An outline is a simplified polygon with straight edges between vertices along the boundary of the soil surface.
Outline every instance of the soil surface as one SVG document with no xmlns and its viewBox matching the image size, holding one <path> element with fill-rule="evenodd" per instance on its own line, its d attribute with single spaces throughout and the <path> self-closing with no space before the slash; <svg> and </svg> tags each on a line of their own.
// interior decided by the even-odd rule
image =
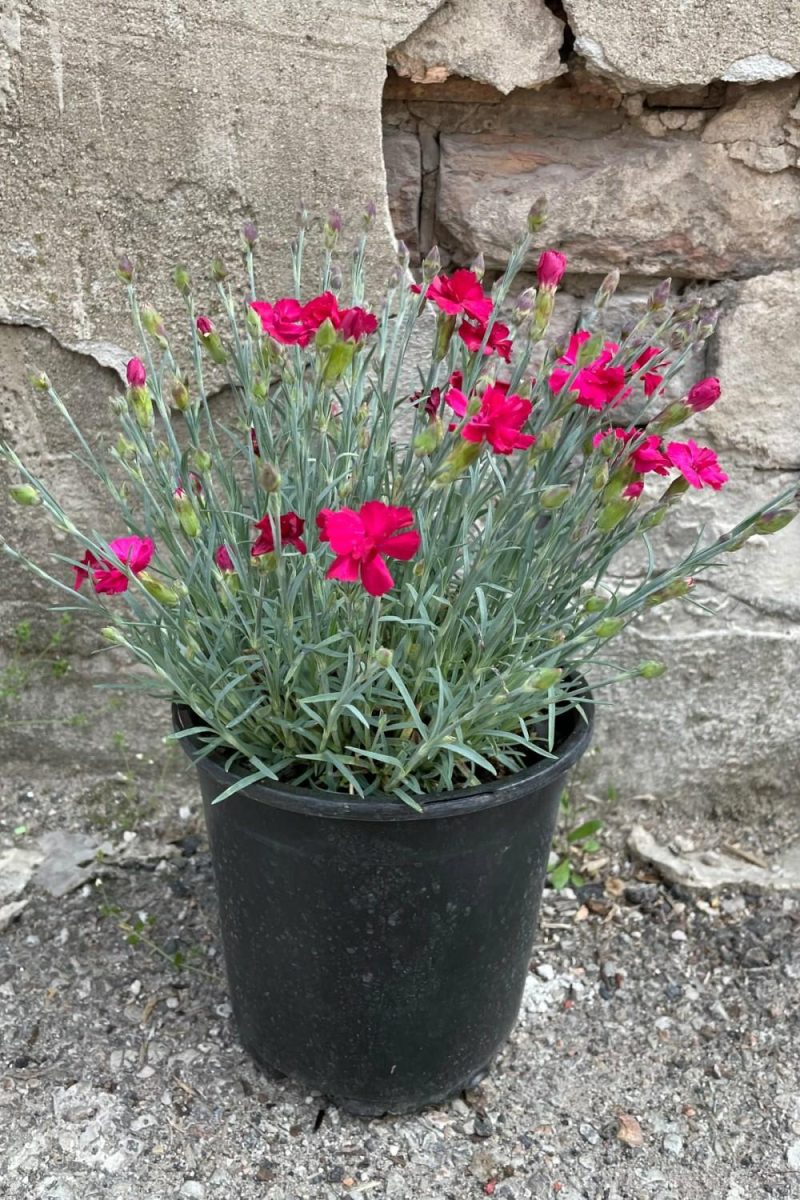
<svg viewBox="0 0 800 1200">
<path fill-rule="evenodd" d="M 624 839 L 636 819 L 663 836 L 714 848 L 736 836 L 760 855 L 781 846 L 788 830 L 735 830 L 656 813 L 643 801 L 621 799 L 600 814 L 607 821 L 581 887 L 546 894 L 520 1021 L 490 1077 L 477 1089 L 413 1117 L 356 1118 L 255 1067 L 236 1041 L 220 961 L 212 874 L 193 781 L 164 750 L 164 761 L 140 758 L 126 769 L 75 785 L 41 771 L 6 768 L 0 798 L 0 850 L 33 847 L 46 831 L 82 831 L 134 854 L 113 852 L 69 894 L 57 900 L 31 882 L 21 896 L 28 902 L 0 935 L 0 1194 L 12 1200 L 371 1200 L 459 1200 L 492 1195 L 498 1200 L 787 1200 L 800 1194 L 800 929 L 800 897 L 787 893 L 698 895 L 668 886 L 627 856 Z"/>
</svg>

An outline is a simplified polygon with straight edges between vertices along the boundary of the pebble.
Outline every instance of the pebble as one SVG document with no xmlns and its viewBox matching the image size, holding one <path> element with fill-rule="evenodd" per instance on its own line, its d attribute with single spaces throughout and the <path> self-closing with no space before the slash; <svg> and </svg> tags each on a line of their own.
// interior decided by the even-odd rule
<svg viewBox="0 0 800 1200">
<path fill-rule="evenodd" d="M 680 942 L 687 940 L 687 935 L 685 931 L 680 929 L 675 929 L 671 935 L 671 940 Z"/>
<path fill-rule="evenodd" d="M 185 1198 L 185 1200 L 202 1200 L 205 1196 L 205 1188 L 200 1182 L 193 1180 L 186 1180 L 180 1189 L 179 1196 Z"/>
<path fill-rule="evenodd" d="M 788 1148 L 786 1156 L 788 1165 L 791 1170 L 800 1172 L 800 1140 L 793 1142 Z"/>
<path fill-rule="evenodd" d="M 596 1145 L 600 1140 L 600 1136 L 597 1130 L 592 1126 L 588 1124 L 581 1124 L 579 1127 L 579 1131 L 582 1137 L 591 1145 Z"/>
<path fill-rule="evenodd" d="M 664 1151 L 679 1158 L 683 1152 L 683 1138 L 679 1135 L 674 1133 L 666 1134 L 663 1140 L 663 1147 Z"/>
<path fill-rule="evenodd" d="M 473 1128 L 473 1132 L 476 1137 L 485 1138 L 492 1136 L 494 1129 L 491 1119 L 486 1114 L 477 1113 L 475 1117 Z"/>
<path fill-rule="evenodd" d="M 536 968 L 536 974 L 545 981 L 550 981 L 554 979 L 555 975 L 554 967 L 548 963 L 541 963 Z"/>
</svg>

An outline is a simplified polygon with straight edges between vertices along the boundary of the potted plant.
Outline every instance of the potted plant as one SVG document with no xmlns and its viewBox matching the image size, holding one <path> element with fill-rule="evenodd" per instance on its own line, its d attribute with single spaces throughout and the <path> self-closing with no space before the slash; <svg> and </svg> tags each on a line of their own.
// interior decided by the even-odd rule
<svg viewBox="0 0 800 1200">
<path fill-rule="evenodd" d="M 712 451 L 680 436 L 679 426 L 719 399 L 718 381 L 706 378 L 677 401 L 659 399 L 690 351 L 710 335 L 714 318 L 698 301 L 670 302 L 668 284 L 655 288 L 638 322 L 617 344 L 603 333 L 604 312 L 617 279 L 602 282 L 590 321 L 561 346 L 544 346 L 565 257 L 553 250 L 538 256 L 537 287 L 508 299 L 544 218 L 536 208 L 506 271 L 488 293 L 479 266 L 443 275 L 435 252 L 412 285 L 404 252 L 375 311 L 364 300 L 368 215 L 343 281 L 338 218 L 324 224 L 321 279 L 310 295 L 303 281 L 306 221 L 293 246 L 294 296 L 260 300 L 254 277 L 255 227 L 243 228 L 247 291 L 237 295 L 220 263 L 215 264 L 218 316 L 198 312 L 186 270 L 175 272 L 190 330 L 184 346 L 138 298 L 129 260 L 120 265 L 142 351 L 127 363 L 127 391 L 116 402 L 121 433 L 110 454 L 97 453 L 44 376 L 35 381 L 74 432 L 77 458 L 108 492 L 109 520 L 102 530 L 79 529 L 43 481 L 6 445 L 1 455 L 17 476 L 10 494 L 70 536 L 72 549 L 49 571 L 5 547 L 97 621 L 99 634 L 149 670 L 143 685 L 173 701 L 175 734 L 197 765 L 212 848 L 230 993 L 242 1042 L 256 1057 L 360 1112 L 402 1111 L 443 1099 L 484 1073 L 517 1018 L 563 780 L 590 740 L 594 695 L 610 681 L 661 674 L 661 663 L 616 666 L 612 647 L 626 625 L 655 604 L 693 602 L 696 577 L 755 533 L 772 534 L 796 515 L 798 497 L 786 492 L 715 541 L 664 567 L 656 563 L 653 534 L 690 489 L 723 487 L 727 478 Z M 608 570 L 617 555 L 640 546 L 646 568 L 625 585 Z M 421 330 L 430 329 L 430 350 L 414 389 L 402 383 Z M 226 382 L 237 413 L 227 424 L 213 414 L 209 392 Z"/>
</svg>

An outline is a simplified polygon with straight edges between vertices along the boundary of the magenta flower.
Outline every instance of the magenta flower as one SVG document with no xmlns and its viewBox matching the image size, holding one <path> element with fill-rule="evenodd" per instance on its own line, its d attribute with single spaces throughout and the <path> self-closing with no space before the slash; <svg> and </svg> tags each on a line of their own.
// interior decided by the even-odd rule
<svg viewBox="0 0 800 1200">
<path fill-rule="evenodd" d="M 657 390 L 663 380 L 663 375 L 654 368 L 668 366 L 668 363 L 654 363 L 653 368 L 645 373 L 642 378 L 645 394 L 648 398 Z M 649 363 L 658 358 L 662 351 L 656 347 L 649 347 L 642 352 L 632 364 L 631 373 L 635 374 Z"/>
<path fill-rule="evenodd" d="M 636 499 L 641 495 L 644 488 L 644 481 L 638 480 L 631 483 L 624 488 L 622 494 L 626 499 Z"/>
<path fill-rule="evenodd" d="M 465 269 L 458 269 L 450 276 L 438 275 L 433 278 L 427 288 L 426 298 L 439 307 L 442 311 L 451 316 L 464 315 L 480 322 L 487 322 L 492 310 L 492 299 L 486 296 L 476 274 L 472 271 Z"/>
<path fill-rule="evenodd" d="M 329 544 L 336 557 L 326 573 L 327 578 L 347 582 L 361 582 L 367 592 L 374 596 L 384 595 L 395 583 L 385 561 L 385 556 L 407 561 L 417 552 L 421 540 L 418 531 L 399 532 L 413 524 L 414 516 L 410 509 L 388 505 L 379 501 L 368 501 L 357 511 L 347 508 L 336 511 L 324 509 L 316 516 L 320 540 Z"/>
<path fill-rule="evenodd" d="M 480 399 L 480 409 L 468 421 L 462 430 L 462 437 L 473 443 L 488 442 L 495 453 L 507 455 L 516 449 L 527 449 L 535 443 L 534 435 L 521 433 L 521 427 L 529 416 L 532 409 L 531 401 L 516 394 L 508 395 L 508 385 L 495 384 L 486 388 Z M 459 389 L 452 388 L 446 396 L 446 401 L 461 418 L 467 414 L 467 399 Z"/>
<path fill-rule="evenodd" d="M 252 451 L 255 457 L 261 457 L 261 452 L 256 430 L 254 426 L 251 426 L 249 432 Z"/>
<path fill-rule="evenodd" d="M 130 388 L 141 388 L 145 386 L 147 379 L 147 375 L 145 365 L 139 357 L 134 357 L 127 361 L 126 372 L 127 382 Z"/>
<path fill-rule="evenodd" d="M 567 267 L 567 259 L 562 253 L 552 250 L 545 250 L 540 256 L 537 267 L 537 280 L 540 287 L 553 290 L 560 284 Z"/>
<path fill-rule="evenodd" d="M 686 398 L 686 404 L 695 414 L 708 409 L 720 398 L 721 390 L 718 377 L 707 377 L 692 386 Z"/>
<path fill-rule="evenodd" d="M 91 576 L 94 591 L 101 594 L 118 594 L 127 590 L 129 583 L 129 576 L 115 563 L 97 558 L 92 552 L 87 550 L 80 565 L 73 568 L 75 574 L 74 587 L 78 591 L 85 580 Z M 149 538 L 131 536 L 113 540 L 108 545 L 120 565 L 126 566 L 133 575 L 139 575 L 149 564 L 152 559 L 155 549 L 153 541 Z"/>
<path fill-rule="evenodd" d="M 606 342 L 600 356 L 577 372 L 570 386 L 570 392 L 577 392 L 577 404 L 599 410 L 609 405 L 619 404 L 624 397 L 625 372 L 623 366 L 610 366 L 610 362 L 619 349 L 616 343 Z M 591 336 L 588 331 L 581 331 L 571 336 L 567 351 L 558 361 L 557 367 L 551 372 L 548 382 L 553 391 L 559 391 L 568 383 L 582 346 Z"/>
<path fill-rule="evenodd" d="M 377 318 L 362 308 L 357 306 L 342 311 L 340 315 L 339 333 L 342 339 L 357 342 L 376 331 L 378 326 Z"/>
<path fill-rule="evenodd" d="M 673 442 L 666 446 L 666 455 L 672 466 L 678 469 L 691 486 L 698 489 L 708 484 L 713 490 L 720 490 L 729 478 L 720 467 L 716 454 L 710 448 L 698 446 L 692 439 L 685 443 Z"/>
<path fill-rule="evenodd" d="M 306 346 L 312 338 L 314 330 L 304 320 L 304 307 L 294 298 L 283 298 L 276 301 L 274 305 L 263 301 L 252 301 L 250 306 L 260 318 L 264 332 L 275 341 L 284 345 L 293 345 Z M 320 318 L 320 325 L 324 318 Z"/>
<path fill-rule="evenodd" d="M 615 427 L 598 432 L 594 435 L 592 441 L 593 446 L 597 448 L 606 437 L 613 437 L 624 444 L 634 439 L 639 436 L 640 431 L 635 427 L 625 430 L 620 427 Z"/>
<path fill-rule="evenodd" d="M 214 560 L 219 569 L 225 572 L 235 572 L 235 568 L 232 561 L 228 547 L 224 544 L 218 547 L 214 555 Z"/>
<path fill-rule="evenodd" d="M 668 475 L 672 464 L 669 458 L 661 451 L 661 438 L 657 435 L 652 435 L 645 438 L 643 442 L 632 451 L 630 458 L 631 465 L 637 473 L 642 474 L 653 472 L 662 476 Z"/>
<path fill-rule="evenodd" d="M 337 299 L 332 292 L 327 291 L 309 300 L 302 308 L 301 319 L 306 328 L 315 333 L 325 320 L 330 320 L 333 325 L 338 328 L 342 315 L 338 307 Z"/>
<path fill-rule="evenodd" d="M 199 335 L 206 338 L 214 332 L 214 327 L 210 317 L 203 315 L 199 315 L 196 320 L 196 328 Z"/>
<path fill-rule="evenodd" d="M 503 324 L 496 322 L 492 327 L 483 352 L 487 355 L 495 353 L 506 362 L 510 362 L 512 347 L 512 343 L 509 337 L 509 328 Z M 470 352 L 476 353 L 480 348 L 486 333 L 486 322 L 473 324 L 465 320 L 461 324 L 458 330 L 458 334 Z"/>
<path fill-rule="evenodd" d="M 292 545 L 304 556 L 307 552 L 307 547 L 301 536 L 306 522 L 294 512 L 289 512 L 280 516 L 280 537 L 282 546 Z M 255 523 L 255 528 L 259 531 L 259 535 L 251 549 L 251 556 L 256 557 L 275 551 L 275 543 L 272 523 L 269 515 L 265 515 L 261 520 Z"/>
</svg>

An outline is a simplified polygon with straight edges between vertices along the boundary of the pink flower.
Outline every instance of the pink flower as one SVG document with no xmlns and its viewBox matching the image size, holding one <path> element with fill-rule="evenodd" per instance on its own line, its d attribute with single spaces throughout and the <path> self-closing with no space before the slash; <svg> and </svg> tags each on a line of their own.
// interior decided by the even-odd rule
<svg viewBox="0 0 800 1200">
<path fill-rule="evenodd" d="M 509 337 L 509 328 L 502 323 L 495 323 L 492 327 L 483 352 L 488 355 L 496 352 L 504 361 L 509 362 L 511 357 L 512 343 Z M 469 351 L 475 353 L 479 350 L 486 333 L 486 322 L 473 324 L 464 320 L 457 331 Z"/>
<path fill-rule="evenodd" d="M 462 430 L 462 437 L 473 443 L 488 441 L 495 453 L 507 455 L 516 449 L 527 449 L 534 444 L 535 438 L 531 435 L 522 433 L 520 429 L 529 416 L 532 409 L 531 401 L 516 394 L 509 395 L 502 387 L 495 385 L 486 388 L 481 397 L 481 406 L 478 412 L 472 416 Z M 466 411 L 466 400 L 461 392 L 451 390 L 446 399 L 455 412 L 463 416 Z M 463 401 L 463 412 L 459 411 Z"/>
<path fill-rule="evenodd" d="M 264 332 L 275 341 L 285 345 L 293 345 L 306 346 L 311 339 L 314 329 L 304 321 L 304 307 L 294 298 L 283 298 L 276 301 L 274 305 L 264 301 L 252 301 L 250 306 L 260 318 Z M 318 324 L 325 318 L 321 317 Z"/>
<path fill-rule="evenodd" d="M 342 311 L 339 332 L 343 340 L 359 341 L 364 337 L 375 332 L 378 326 L 377 318 L 359 306 Z"/>
<path fill-rule="evenodd" d="M 252 451 L 255 457 L 261 457 L 260 447 L 255 427 L 251 426 L 249 432 Z"/>
<path fill-rule="evenodd" d="M 218 547 L 214 555 L 214 560 L 217 566 L 224 572 L 234 572 L 235 568 L 231 559 L 228 547 L 223 544 Z"/>
<path fill-rule="evenodd" d="M 92 582 L 95 592 L 102 594 L 118 594 L 127 590 L 129 582 L 127 574 L 117 565 L 106 560 L 98 559 L 90 551 L 86 551 L 82 560 L 82 565 L 73 568 L 75 573 L 74 588 L 78 591 L 91 572 Z M 109 548 L 120 564 L 126 565 L 132 574 L 137 575 L 147 567 L 152 559 L 155 549 L 153 541 L 149 538 L 131 536 L 113 540 L 109 544 Z"/>
<path fill-rule="evenodd" d="M 721 393 L 720 383 L 718 377 L 707 377 L 692 386 L 686 398 L 686 404 L 695 414 L 708 409 L 718 400 Z"/>
<path fill-rule="evenodd" d="M 570 386 L 570 392 L 578 392 L 577 403 L 600 411 L 608 405 L 618 403 L 624 398 L 622 394 L 625 382 L 625 372 L 623 366 L 609 366 L 610 361 L 619 349 L 614 342 L 606 342 L 600 356 L 577 372 Z M 567 352 L 558 360 L 559 366 L 551 372 L 548 382 L 553 391 L 560 391 L 568 382 L 572 373 L 570 368 L 575 366 L 581 346 L 591 337 L 588 331 L 581 331 L 571 336 Z"/>
<path fill-rule="evenodd" d="M 653 472 L 662 476 L 667 476 L 672 465 L 670 459 L 661 451 L 661 439 L 657 434 L 645 438 L 643 442 L 632 451 L 630 458 L 631 465 L 638 474 Z"/>
<path fill-rule="evenodd" d="M 649 347 L 642 352 L 632 364 L 631 373 L 635 374 L 663 352 L 658 347 Z M 654 369 L 645 373 L 642 378 L 645 394 L 648 398 L 657 390 L 663 380 L 663 376 Z M 668 363 L 656 364 L 662 366 L 668 366 Z"/>
<path fill-rule="evenodd" d="M 701 488 L 706 484 L 714 490 L 718 490 L 727 482 L 729 477 L 722 470 L 718 462 L 715 452 L 708 448 L 699 446 L 691 439 L 685 443 L 673 442 L 667 445 L 666 454 L 672 466 L 678 469 L 692 487 Z"/>
<path fill-rule="evenodd" d="M 294 512 L 289 512 L 280 516 L 280 537 L 282 546 L 291 545 L 303 555 L 307 554 L 307 547 L 301 536 L 306 522 Z M 274 552 L 275 548 L 274 534 L 270 517 L 266 515 L 259 521 L 255 523 L 255 528 L 259 530 L 259 535 L 252 547 L 251 552 L 252 557 Z"/>
<path fill-rule="evenodd" d="M 537 279 L 540 287 L 554 290 L 560 283 L 567 268 L 567 259 L 562 253 L 552 250 L 545 250 L 540 256 L 537 267 Z"/>
<path fill-rule="evenodd" d="M 405 561 L 413 557 L 420 545 L 420 535 L 417 531 L 398 532 L 413 524 L 414 516 L 410 509 L 388 505 L 378 501 L 368 501 L 357 511 L 347 508 L 336 511 L 324 509 L 316 516 L 321 541 L 328 542 L 336 557 L 327 572 L 325 577 L 345 582 L 360 582 L 371 596 L 381 596 L 394 585 L 394 580 L 386 564 L 384 555 Z"/>
<path fill-rule="evenodd" d="M 437 387 L 433 387 L 428 395 L 424 395 L 423 391 L 418 391 L 409 398 L 416 408 L 422 406 L 427 416 L 432 419 L 436 418 L 441 407 L 442 401 L 442 393 L 441 389 Z"/>
<path fill-rule="evenodd" d="M 212 322 L 208 316 L 201 315 L 196 318 L 196 327 L 198 334 L 204 337 L 211 335 L 214 331 L 214 327 Z"/>
<path fill-rule="evenodd" d="M 342 315 L 339 310 L 337 300 L 333 292 L 327 291 L 312 299 L 302 306 L 300 318 L 305 327 L 315 333 L 326 320 L 330 320 L 333 325 L 338 328 Z"/>
<path fill-rule="evenodd" d="M 145 365 L 139 357 L 134 357 L 127 361 L 126 372 L 127 382 L 130 388 L 141 388 L 145 386 L 147 379 L 147 375 Z"/>
<path fill-rule="evenodd" d="M 492 299 L 486 296 L 475 272 L 465 269 L 458 269 L 450 276 L 438 275 L 433 278 L 428 286 L 426 298 L 435 304 L 444 312 L 450 315 L 465 315 L 481 322 L 487 321 L 492 310 Z"/>
<path fill-rule="evenodd" d="M 636 499 L 641 495 L 644 488 L 644 482 L 640 480 L 631 483 L 623 489 L 622 495 L 626 498 L 631 499 Z"/>
</svg>

